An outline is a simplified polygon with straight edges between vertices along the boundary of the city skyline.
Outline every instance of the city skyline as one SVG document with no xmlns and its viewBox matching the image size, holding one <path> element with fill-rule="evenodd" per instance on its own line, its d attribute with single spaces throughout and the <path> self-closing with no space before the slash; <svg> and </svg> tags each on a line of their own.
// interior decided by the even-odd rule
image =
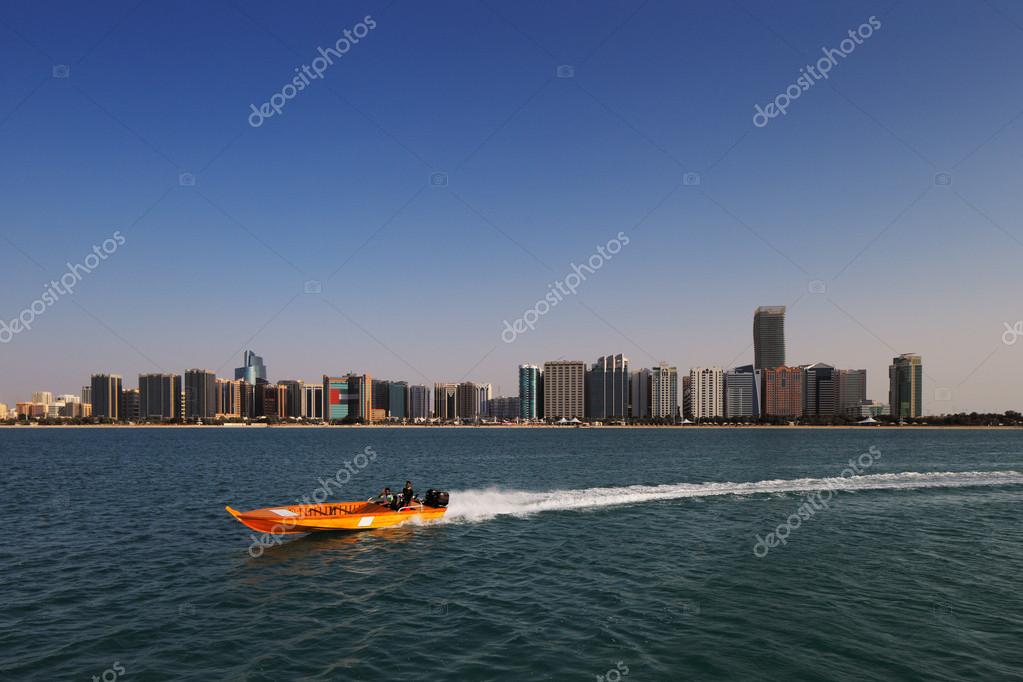
<svg viewBox="0 0 1023 682">
<path fill-rule="evenodd" d="M 244 349 L 257 346 L 281 376 L 311 376 L 347 368 L 424 383 L 465 379 L 494 382 L 510 395 L 517 365 L 557 357 L 600 358 L 611 346 L 645 366 L 735 366 L 753 363 L 745 314 L 764 301 L 787 307 L 787 362 L 866 368 L 871 396 L 883 397 L 889 358 L 909 351 L 927 358 L 923 412 L 1014 409 L 1023 350 L 1001 339 L 1023 316 L 1014 295 L 1021 287 L 1017 144 L 1023 94 L 1004 87 L 1021 65 L 1012 26 L 992 7 L 979 7 L 965 36 L 959 6 L 939 1 L 918 16 L 909 6 L 847 3 L 771 7 L 600 6 L 583 21 L 571 8 L 533 4 L 493 10 L 474 6 L 456 22 L 420 6 L 330 6 L 299 14 L 267 3 L 166 12 L 146 3 L 135 9 L 65 7 L 62 22 L 47 21 L 46 8 L 27 5 L 7 9 L 0 52 L 12 66 L 9 87 L 0 100 L 0 138 L 9 154 L 0 178 L 9 189 L 0 253 L 5 285 L 0 320 L 8 323 L 48 294 L 30 329 L 0 337 L 0 401 L 11 403 L 37 389 L 102 367 L 131 376 L 203 365 L 227 377 Z M 824 45 L 833 45 L 874 14 L 882 27 L 824 81 L 763 128 L 753 123 L 754 105 L 770 101 Z M 258 128 L 246 119 L 302 66 L 369 14 L 376 25 L 342 60 Z M 619 233 L 629 242 L 610 258 L 509 345 L 501 337 L 504 321 L 521 319 Z M 71 267 L 75 293 L 55 296 L 52 287 Z M 299 333 L 330 341 L 299 349 Z M 438 73 L 447 74 L 443 89 L 425 89 Z M 721 69 L 694 68 L 693 54 Z"/>
</svg>

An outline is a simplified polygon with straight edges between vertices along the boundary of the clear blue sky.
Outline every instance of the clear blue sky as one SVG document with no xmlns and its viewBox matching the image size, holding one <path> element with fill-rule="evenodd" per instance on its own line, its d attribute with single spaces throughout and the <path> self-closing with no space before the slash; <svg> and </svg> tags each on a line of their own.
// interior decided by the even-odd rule
<svg viewBox="0 0 1023 682">
<path fill-rule="evenodd" d="M 868 368 L 870 397 L 887 401 L 887 365 L 896 352 L 922 353 L 926 371 L 925 412 L 1019 409 L 1023 343 L 1003 345 L 1004 324 L 1023 319 L 1023 229 L 1019 222 L 1023 145 L 1023 6 L 1006 0 L 941 2 L 539 2 L 162 3 L 132 0 L 95 5 L 15 1 L 0 7 L 0 283 L 0 319 L 13 319 L 72 263 L 119 230 L 126 243 L 0 350 L 0 401 L 10 404 L 36 390 L 76 392 L 96 370 L 120 373 L 134 387 L 138 372 L 207 367 L 229 375 L 246 347 L 264 355 L 273 380 L 353 370 L 415 382 L 488 380 L 513 396 L 516 364 L 624 352 L 635 365 L 733 365 L 751 361 L 752 312 L 757 305 L 788 304 L 788 362 Z M 621 230 L 631 243 L 513 344 L 502 343 L 503 320 L 517 319 L 563 277 Z M 763 129 L 753 126 L 754 105 L 771 102 L 813 61 L 874 15 L 882 27 Z M 247 115 L 368 14 L 377 27 L 259 128 L 249 126 Z M 322 294 L 303 294 L 306 280 L 322 281 Z M 430 187 L 430 175 L 447 173 L 447 187 Z M 934 401 L 936 388 L 951 388 L 952 401 Z M 825 281 L 827 293 L 809 293 L 809 280 Z M 574 66 L 574 78 L 555 78 L 561 64 Z M 686 172 L 700 173 L 700 185 L 683 185 Z M 68 78 L 52 78 L 54 66 L 69 66 Z M 182 172 L 195 175 L 195 186 L 178 184 Z M 934 183 L 941 172 L 951 173 L 951 185 Z"/>
</svg>

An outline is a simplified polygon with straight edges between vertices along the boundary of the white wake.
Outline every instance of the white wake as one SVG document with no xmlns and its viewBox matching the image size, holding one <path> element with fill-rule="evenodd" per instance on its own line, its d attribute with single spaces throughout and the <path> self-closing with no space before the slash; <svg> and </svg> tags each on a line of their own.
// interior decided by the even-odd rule
<svg viewBox="0 0 1023 682">
<path fill-rule="evenodd" d="M 848 477 L 785 479 L 750 482 L 730 482 L 686 483 L 651 486 L 636 485 L 632 486 L 531 492 L 492 488 L 451 491 L 448 510 L 444 517 L 445 522 L 470 522 L 481 521 L 504 515 L 523 516 L 546 511 L 582 509 L 694 497 L 811 492 L 828 489 L 836 491 L 930 488 L 953 488 L 1016 485 L 1023 484 L 1023 474 L 1015 471 L 972 471 L 968 472 L 937 472 L 927 473 L 909 472 L 865 475 Z"/>
</svg>

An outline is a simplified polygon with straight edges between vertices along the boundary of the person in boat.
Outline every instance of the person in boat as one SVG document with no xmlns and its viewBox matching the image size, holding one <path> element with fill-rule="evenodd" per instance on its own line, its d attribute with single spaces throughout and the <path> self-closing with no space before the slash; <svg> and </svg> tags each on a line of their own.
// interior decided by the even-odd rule
<svg viewBox="0 0 1023 682">
<path fill-rule="evenodd" d="M 406 507 L 412 503 L 414 499 L 414 493 L 411 481 L 407 480 L 403 489 L 401 492 L 401 506 Z"/>
<path fill-rule="evenodd" d="M 385 487 L 378 497 L 378 503 L 387 506 L 391 506 L 395 499 L 395 497 L 392 493 L 390 487 Z"/>
</svg>

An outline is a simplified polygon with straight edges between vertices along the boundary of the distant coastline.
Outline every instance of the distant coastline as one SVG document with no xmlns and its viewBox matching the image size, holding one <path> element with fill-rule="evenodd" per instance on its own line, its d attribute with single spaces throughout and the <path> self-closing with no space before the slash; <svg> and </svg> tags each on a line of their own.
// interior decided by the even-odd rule
<svg viewBox="0 0 1023 682">
<path fill-rule="evenodd" d="M 792 430 L 820 429 L 867 430 L 879 429 L 888 430 L 1023 430 L 1022 425 L 961 425 L 915 424 L 898 425 L 886 424 L 860 425 L 854 424 L 832 425 L 812 425 L 804 424 L 782 425 L 760 424 L 738 425 L 703 424 L 671 425 L 612 425 L 570 426 L 551 424 L 509 425 L 449 425 L 393 424 L 258 424 L 229 426 L 223 425 L 165 424 L 0 424 L 0 429 L 102 429 L 106 428 L 121 429 L 220 429 L 224 430 L 279 429 L 299 430 L 306 429 L 457 429 L 461 430 L 476 429 L 488 430 L 495 429 L 529 429 L 586 430 L 590 429 L 617 430 L 625 429 L 724 430 L 747 429 Z"/>
</svg>

